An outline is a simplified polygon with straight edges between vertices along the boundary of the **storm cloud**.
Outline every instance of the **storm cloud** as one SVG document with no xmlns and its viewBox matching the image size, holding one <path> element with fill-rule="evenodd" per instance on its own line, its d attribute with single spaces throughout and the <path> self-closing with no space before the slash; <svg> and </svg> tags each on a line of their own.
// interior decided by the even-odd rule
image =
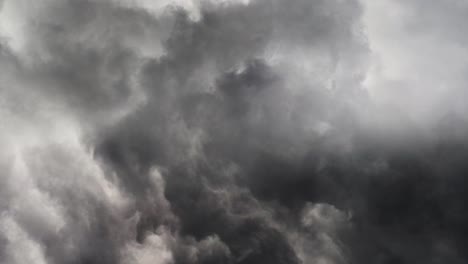
<svg viewBox="0 0 468 264">
<path fill-rule="evenodd" d="M 0 263 L 103 264 L 316 263 L 466 263 L 468 259 L 464 246 L 468 243 L 468 209 L 466 205 L 468 142 L 466 56 L 468 49 L 464 28 L 468 6 L 462 1 L 449 0 L 432 3 L 424 1 L 310 0 L 132 0 L 2 0 L 0 14 Z"/>
</svg>

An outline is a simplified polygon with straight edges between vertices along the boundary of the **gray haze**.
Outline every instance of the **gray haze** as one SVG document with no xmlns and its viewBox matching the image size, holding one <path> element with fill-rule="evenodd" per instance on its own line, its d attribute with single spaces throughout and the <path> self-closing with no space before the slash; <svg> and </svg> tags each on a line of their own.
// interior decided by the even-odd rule
<svg viewBox="0 0 468 264">
<path fill-rule="evenodd" d="M 468 180 L 468 122 L 468 37 L 465 27 L 468 21 L 468 2 L 461 0 L 422 1 L 418 0 L 78 0 L 2 0 L 0 6 L 0 264 L 176 264 L 205 263 L 273 264 L 278 263 L 331 264 L 467 263 L 468 225 Z"/>
</svg>

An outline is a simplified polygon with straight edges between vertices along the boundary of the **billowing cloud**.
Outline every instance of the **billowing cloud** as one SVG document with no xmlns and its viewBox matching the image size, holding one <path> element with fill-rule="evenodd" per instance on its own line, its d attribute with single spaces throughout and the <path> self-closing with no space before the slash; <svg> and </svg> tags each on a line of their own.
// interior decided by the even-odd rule
<svg viewBox="0 0 468 264">
<path fill-rule="evenodd" d="M 116 0 L 51 0 L 36 2 L 3 0 L 0 13 L 0 169 L 0 263 L 85 263 L 158 264 L 233 263 L 464 263 L 468 257 L 464 252 L 467 214 L 464 202 L 467 149 L 464 95 L 465 37 L 460 33 L 466 5 L 459 1 L 430 4 L 420 1 L 296 0 L 217 0 L 138 1 Z"/>
</svg>

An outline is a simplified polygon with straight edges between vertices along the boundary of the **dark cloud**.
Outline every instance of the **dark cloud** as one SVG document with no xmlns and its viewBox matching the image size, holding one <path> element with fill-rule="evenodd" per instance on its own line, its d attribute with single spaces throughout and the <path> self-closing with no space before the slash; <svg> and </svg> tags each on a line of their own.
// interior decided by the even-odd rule
<svg viewBox="0 0 468 264">
<path fill-rule="evenodd" d="M 73 1 L 48 0 L 23 10 L 24 1 L 8 1 L 2 4 L 1 51 L 0 117 L 5 121 L 0 132 L 0 167 L 4 173 L 0 180 L 0 263 L 188 263 L 464 263 L 468 214 L 465 207 L 467 142 L 465 118 L 456 111 L 447 111 L 428 122 L 420 122 L 394 105 L 382 106 L 363 88 L 372 76 L 374 83 L 389 83 L 373 71 L 373 54 L 378 38 L 369 27 L 369 10 L 378 7 L 352 0 L 315 1 L 182 1 L 154 3 L 145 0 Z M 438 12 L 415 1 L 409 4 L 428 15 L 412 19 L 424 25 Z M 409 78 L 392 82 L 396 86 L 419 83 Z M 443 36 L 451 38 L 455 35 L 447 31 Z M 407 30 L 419 30 L 415 24 Z"/>
</svg>

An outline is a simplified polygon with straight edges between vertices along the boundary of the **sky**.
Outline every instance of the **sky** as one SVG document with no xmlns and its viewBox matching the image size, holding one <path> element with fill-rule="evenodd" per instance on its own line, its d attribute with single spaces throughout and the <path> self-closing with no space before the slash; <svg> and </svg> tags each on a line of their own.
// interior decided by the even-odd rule
<svg viewBox="0 0 468 264">
<path fill-rule="evenodd" d="M 468 37 L 465 26 L 468 22 L 468 2 L 464 0 L 172 0 L 0 0 L 0 264 L 263 264 L 344 264 L 467 263 L 468 223 L 468 165 Z"/>
</svg>

